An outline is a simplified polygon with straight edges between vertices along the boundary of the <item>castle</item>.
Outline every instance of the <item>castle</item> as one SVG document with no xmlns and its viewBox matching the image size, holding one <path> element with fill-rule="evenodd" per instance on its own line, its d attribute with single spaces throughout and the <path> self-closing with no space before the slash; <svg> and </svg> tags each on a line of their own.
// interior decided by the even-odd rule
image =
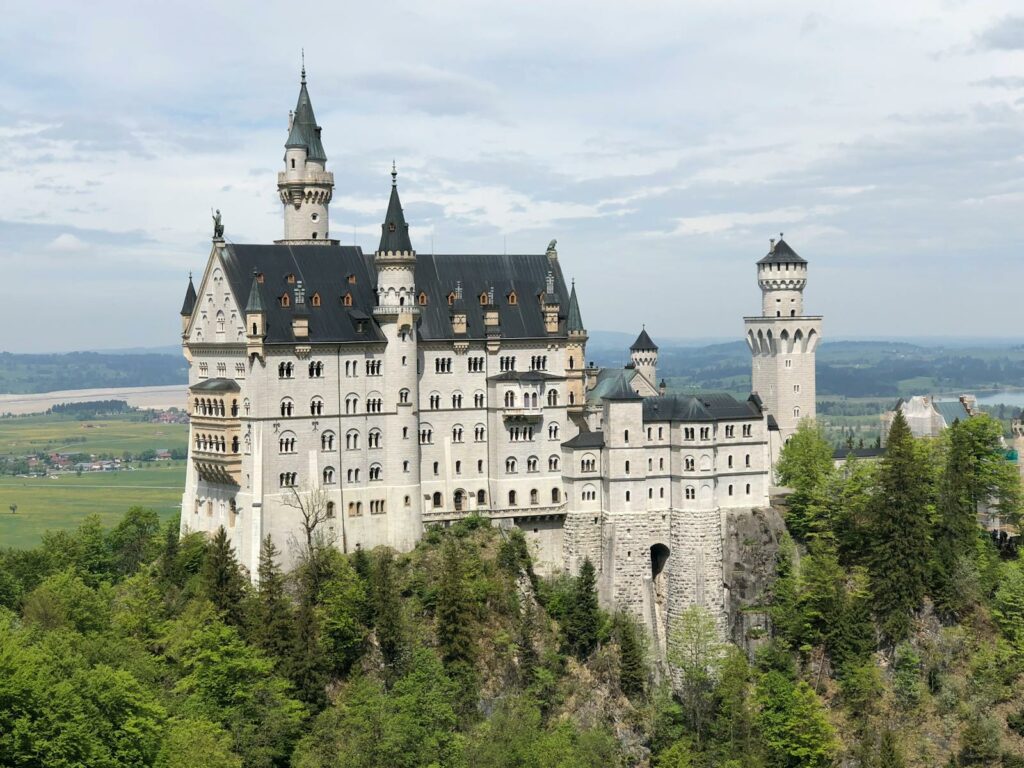
<svg viewBox="0 0 1024 768">
<path fill-rule="evenodd" d="M 773 458 L 801 418 L 814 416 L 814 355 L 821 319 L 801 314 L 808 265 L 781 238 L 758 264 L 763 314 L 745 320 L 753 360 L 754 394 L 742 401 L 725 394 L 668 394 L 657 376 L 658 347 L 642 330 L 625 369 L 601 369 L 585 363 L 588 339 L 575 286 L 566 283 L 554 240 L 543 253 L 519 255 L 423 255 L 412 244 L 394 169 L 378 247 L 372 255 L 332 239 L 328 213 L 334 185 L 303 71 L 297 107 L 291 115 L 278 187 L 284 211 L 284 237 L 272 244 L 227 243 L 219 221 L 198 291 L 190 279 L 181 313 L 183 348 L 189 367 L 190 450 L 181 521 L 182 532 L 226 530 L 244 566 L 255 575 L 261 540 L 270 535 L 291 561 L 314 533 L 347 552 L 384 546 L 407 552 L 430 525 L 446 525 L 472 513 L 523 530 L 541 572 L 577 571 L 586 557 L 597 567 L 602 602 L 633 611 L 663 640 L 674 616 L 693 602 L 705 605 L 724 625 L 728 602 L 722 573 L 725 518 L 768 506 Z"/>
</svg>

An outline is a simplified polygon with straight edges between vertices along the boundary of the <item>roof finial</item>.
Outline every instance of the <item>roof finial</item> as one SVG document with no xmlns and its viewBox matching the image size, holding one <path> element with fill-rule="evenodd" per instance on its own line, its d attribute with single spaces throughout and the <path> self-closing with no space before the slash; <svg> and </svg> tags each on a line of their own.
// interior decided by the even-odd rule
<svg viewBox="0 0 1024 768">
<path fill-rule="evenodd" d="M 393 182 L 393 186 L 397 186 L 397 173 L 395 161 L 393 158 L 392 168 L 391 173 Z"/>
<path fill-rule="evenodd" d="M 191 282 L 193 277 L 192 272 L 190 269 L 189 274 L 189 281 Z"/>
<path fill-rule="evenodd" d="M 781 231 L 780 233 L 779 238 L 780 242 L 783 239 L 784 235 Z"/>
<path fill-rule="evenodd" d="M 301 51 L 302 66 L 301 69 L 301 84 L 306 84 L 306 72 L 304 60 L 304 48 L 302 48 Z"/>
</svg>

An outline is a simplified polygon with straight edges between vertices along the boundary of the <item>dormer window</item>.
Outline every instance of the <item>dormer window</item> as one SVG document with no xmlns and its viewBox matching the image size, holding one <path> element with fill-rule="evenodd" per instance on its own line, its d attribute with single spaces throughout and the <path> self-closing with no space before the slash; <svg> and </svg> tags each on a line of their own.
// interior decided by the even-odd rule
<svg viewBox="0 0 1024 768">
<path fill-rule="evenodd" d="M 456 297 L 454 292 L 450 292 L 448 295 L 447 299 L 449 306 L 453 305 Z"/>
<path fill-rule="evenodd" d="M 261 272 L 257 272 L 255 276 L 256 280 L 259 284 L 263 284 L 264 280 L 264 274 Z"/>
<path fill-rule="evenodd" d="M 349 273 L 346 278 L 348 283 L 353 285 L 356 284 L 357 280 L 356 279 L 356 275 L 353 273 Z"/>
<path fill-rule="evenodd" d="M 357 333 L 364 333 L 366 329 L 366 321 L 362 320 L 358 320 L 356 324 L 356 329 Z"/>
<path fill-rule="evenodd" d="M 342 300 L 343 305 L 350 308 L 353 304 L 352 293 L 348 292 L 343 295 Z"/>
<path fill-rule="evenodd" d="M 488 296 L 487 292 L 482 292 L 479 298 L 479 302 L 481 306 L 487 306 L 488 302 Z"/>
<path fill-rule="evenodd" d="M 516 305 L 518 302 L 518 298 L 516 293 L 513 289 L 508 295 L 508 303 L 511 305 Z"/>
<path fill-rule="evenodd" d="M 296 280 L 296 277 L 294 273 L 289 273 L 286 277 L 286 282 L 289 284 L 295 284 Z"/>
<path fill-rule="evenodd" d="M 279 300 L 280 306 L 285 307 L 289 307 L 291 302 L 290 295 L 286 292 L 282 294 Z"/>
<path fill-rule="evenodd" d="M 426 306 L 428 302 L 426 293 L 421 291 L 418 297 L 418 304 L 422 306 Z"/>
<path fill-rule="evenodd" d="M 393 222 L 389 222 L 388 225 L 388 231 L 392 233 L 396 231 L 396 224 Z"/>
<path fill-rule="evenodd" d="M 321 298 L 318 292 L 312 295 L 310 302 L 313 307 L 321 307 Z"/>
</svg>

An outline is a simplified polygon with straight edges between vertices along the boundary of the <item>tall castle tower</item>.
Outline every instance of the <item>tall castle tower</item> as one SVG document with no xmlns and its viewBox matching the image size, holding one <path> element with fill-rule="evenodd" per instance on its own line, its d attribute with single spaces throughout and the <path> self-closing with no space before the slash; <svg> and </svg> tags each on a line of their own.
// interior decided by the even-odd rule
<svg viewBox="0 0 1024 768">
<path fill-rule="evenodd" d="M 405 441 L 406 450 L 402 452 L 398 435 L 417 435 L 419 427 L 417 318 L 420 311 L 416 301 L 415 282 L 416 253 L 412 246 L 397 187 L 397 172 L 393 165 L 390 198 L 374 263 L 377 273 L 377 305 L 373 309 L 373 314 L 387 340 L 383 353 L 383 366 L 386 373 L 380 382 L 385 403 L 394 403 L 394 413 L 385 417 L 389 445 L 385 454 L 384 477 L 402 478 L 389 488 L 388 507 L 394 547 L 408 548 L 414 545 L 422 526 L 422 498 L 420 486 L 420 461 L 415 452 L 416 439 Z"/>
<path fill-rule="evenodd" d="M 295 111 L 289 115 L 289 133 L 285 146 L 285 170 L 278 173 L 278 188 L 285 215 L 284 238 L 277 243 L 330 243 L 328 207 L 332 197 L 334 184 L 333 174 L 325 170 L 326 155 L 321 139 L 321 127 L 317 125 L 306 84 L 306 72 L 303 64 L 301 74 L 300 91 Z"/>
<path fill-rule="evenodd" d="M 657 374 L 658 348 L 644 328 L 630 349 L 631 362 L 636 371 L 645 379 L 652 389 L 658 387 Z"/>
<path fill-rule="evenodd" d="M 752 373 L 752 387 L 776 422 L 783 442 L 793 434 L 802 419 L 816 417 L 815 352 L 820 337 L 822 316 L 803 315 L 803 291 L 807 281 L 807 261 L 801 257 L 780 236 L 779 241 L 771 240 L 770 252 L 757 263 L 758 282 L 762 292 L 762 316 L 744 318 L 747 341 L 753 356 Z"/>
</svg>

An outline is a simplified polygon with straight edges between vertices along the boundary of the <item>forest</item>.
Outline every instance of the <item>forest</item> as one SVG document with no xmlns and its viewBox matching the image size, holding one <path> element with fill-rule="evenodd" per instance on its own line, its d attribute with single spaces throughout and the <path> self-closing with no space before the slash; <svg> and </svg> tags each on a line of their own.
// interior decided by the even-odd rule
<svg viewBox="0 0 1024 768">
<path fill-rule="evenodd" d="M 764 602 L 773 628 L 764 636 L 744 638 L 744 648 L 723 642 L 712 616 L 696 605 L 679 617 L 669 639 L 670 673 L 652 660 L 644 630 L 630 617 L 600 609 L 590 562 L 574 577 L 538 578 L 522 535 L 471 516 L 446 529 L 432 528 L 410 554 L 381 549 L 344 555 L 314 534 L 301 544 L 299 566 L 285 574 L 279 547 L 297 544 L 264 540 L 255 587 L 239 565 L 226 534 L 179 536 L 176 521 L 163 528 L 153 512 L 134 507 L 111 529 L 88 517 L 76 530 L 48 533 L 39 548 L 0 551 L 0 766 L 330 767 L 575 768 L 648 765 L 652 768 L 886 768 L 926 766 L 1024 766 L 1024 568 L 1011 547 L 999 548 L 977 523 L 978 505 L 994 506 L 1014 522 L 1020 510 L 1020 485 L 1015 466 L 1005 461 L 997 422 L 983 415 L 954 425 L 939 440 L 915 441 L 901 418 L 895 420 L 883 459 L 834 466 L 831 446 L 812 422 L 802 425 L 779 460 L 779 479 L 792 489 L 783 511 L 788 531 L 776 559 L 776 579 Z"/>
</svg>

